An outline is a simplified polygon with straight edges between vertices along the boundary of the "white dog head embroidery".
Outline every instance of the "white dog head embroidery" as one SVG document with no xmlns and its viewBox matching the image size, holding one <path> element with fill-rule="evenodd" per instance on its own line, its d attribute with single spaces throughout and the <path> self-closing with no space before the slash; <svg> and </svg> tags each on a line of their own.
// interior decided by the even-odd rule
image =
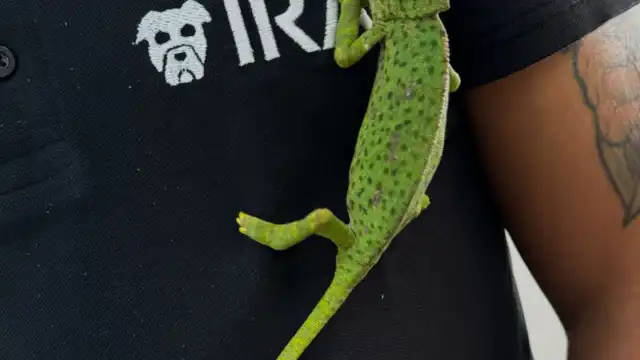
<svg viewBox="0 0 640 360">
<path fill-rule="evenodd" d="M 150 60 L 159 73 L 164 73 L 166 82 L 172 86 L 201 79 L 204 75 L 204 64 L 206 59 L 207 45 L 207 40 L 204 33 L 203 24 L 211 21 L 211 17 L 208 11 L 200 4 L 193 0 L 187 0 L 181 7 L 160 12 L 156 11 L 151 11 L 144 16 L 138 26 L 136 45 L 147 40 Z"/>
</svg>

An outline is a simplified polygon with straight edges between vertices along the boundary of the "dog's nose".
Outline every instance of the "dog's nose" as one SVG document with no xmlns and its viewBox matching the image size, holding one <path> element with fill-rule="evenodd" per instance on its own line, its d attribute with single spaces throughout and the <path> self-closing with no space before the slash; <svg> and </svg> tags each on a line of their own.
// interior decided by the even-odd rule
<svg viewBox="0 0 640 360">
<path fill-rule="evenodd" d="M 174 53 L 174 59 L 180 62 L 184 61 L 187 57 L 187 54 L 184 52 Z"/>
</svg>

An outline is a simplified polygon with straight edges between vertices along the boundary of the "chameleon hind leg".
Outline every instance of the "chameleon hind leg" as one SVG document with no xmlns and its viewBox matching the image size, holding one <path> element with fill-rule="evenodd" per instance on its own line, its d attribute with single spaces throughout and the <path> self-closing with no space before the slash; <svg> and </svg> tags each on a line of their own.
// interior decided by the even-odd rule
<svg viewBox="0 0 640 360">
<path fill-rule="evenodd" d="M 461 79 L 459 75 L 453 68 L 450 64 L 449 66 L 449 71 L 450 81 L 449 90 L 450 92 L 454 92 L 458 90 L 461 84 Z"/>
<path fill-rule="evenodd" d="M 361 10 L 364 4 L 366 4 L 364 0 L 340 0 L 340 12 L 336 32 L 336 43 L 334 53 L 334 58 L 337 64 L 343 68 L 347 68 L 358 62 L 368 51 L 382 39 L 384 32 L 382 28 L 375 25 L 359 35 Z"/>
<path fill-rule="evenodd" d="M 402 223 L 401 228 L 403 228 L 407 226 L 410 222 L 414 220 L 429 206 L 430 202 L 430 198 L 425 194 L 423 194 L 420 198 L 416 208 L 412 214 Z"/>
<path fill-rule="evenodd" d="M 408 218 L 408 223 L 416 218 L 429 206 L 430 202 L 430 198 L 425 194 L 423 194 L 418 202 L 417 206 L 414 213 L 412 217 Z"/>
<path fill-rule="evenodd" d="M 355 241 L 354 236 L 347 225 L 338 218 L 329 209 L 317 209 L 309 213 L 305 218 L 295 221 L 282 224 L 275 224 L 247 214 L 242 212 L 238 214 L 237 222 L 239 226 L 239 231 L 256 241 L 275 250 L 285 250 L 299 243 L 312 235 L 319 235 L 332 241 L 338 248 L 343 249 L 349 248 Z"/>
</svg>

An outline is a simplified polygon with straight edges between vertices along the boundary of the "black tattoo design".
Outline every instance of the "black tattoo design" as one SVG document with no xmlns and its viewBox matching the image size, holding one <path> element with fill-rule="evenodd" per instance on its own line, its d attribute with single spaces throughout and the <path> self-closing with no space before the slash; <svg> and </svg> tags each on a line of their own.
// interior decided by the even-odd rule
<svg viewBox="0 0 640 360">
<path fill-rule="evenodd" d="M 627 226 L 640 215 L 640 22 L 640 7 L 635 7 L 605 24 L 594 32 L 568 47 L 563 51 L 571 56 L 573 61 L 573 74 L 580 87 L 585 104 L 592 113 L 595 130 L 595 141 L 601 164 L 622 205 L 624 211 L 623 226 Z"/>
</svg>

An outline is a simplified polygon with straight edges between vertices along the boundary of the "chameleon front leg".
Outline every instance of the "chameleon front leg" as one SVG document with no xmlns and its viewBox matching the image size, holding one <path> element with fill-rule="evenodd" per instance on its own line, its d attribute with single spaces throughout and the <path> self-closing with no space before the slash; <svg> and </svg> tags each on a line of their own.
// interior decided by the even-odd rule
<svg viewBox="0 0 640 360">
<path fill-rule="evenodd" d="M 362 0 L 341 0 L 340 3 L 341 8 L 336 31 L 336 44 L 334 54 L 334 58 L 337 64 L 343 68 L 348 68 L 357 62 L 376 44 L 381 40 L 384 34 L 383 29 L 375 24 L 359 36 L 360 17 L 362 6 Z"/>
<path fill-rule="evenodd" d="M 341 250 L 349 248 L 355 242 L 355 238 L 348 226 L 337 217 L 329 209 L 316 209 L 302 219 L 288 223 L 282 224 L 274 224 L 242 212 L 238 214 L 237 222 L 239 226 L 239 231 L 256 241 L 275 250 L 285 250 L 299 243 L 313 234 L 321 236 L 330 240 Z"/>
</svg>

